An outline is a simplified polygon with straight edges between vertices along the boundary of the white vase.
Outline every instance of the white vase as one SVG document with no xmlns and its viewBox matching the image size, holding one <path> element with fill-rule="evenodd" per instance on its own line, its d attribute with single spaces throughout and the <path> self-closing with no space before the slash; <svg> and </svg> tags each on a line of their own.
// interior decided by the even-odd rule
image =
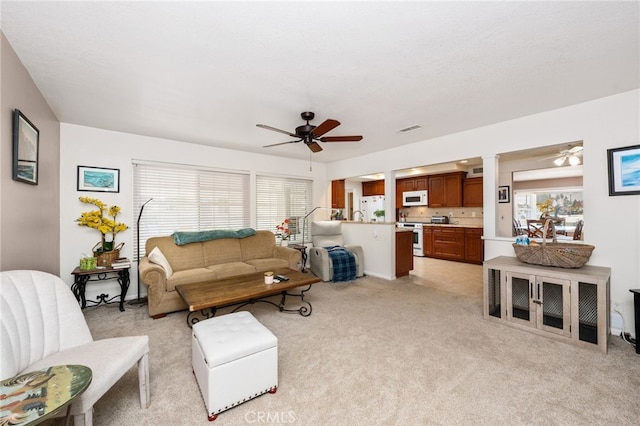
<svg viewBox="0 0 640 426">
<path fill-rule="evenodd" d="M 288 247 L 288 240 L 281 240 L 281 246 L 286 247 Z"/>
</svg>

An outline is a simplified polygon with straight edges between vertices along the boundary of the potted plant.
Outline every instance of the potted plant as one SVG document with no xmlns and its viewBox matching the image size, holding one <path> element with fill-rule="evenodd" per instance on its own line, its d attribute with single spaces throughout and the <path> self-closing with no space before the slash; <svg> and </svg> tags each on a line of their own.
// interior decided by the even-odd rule
<svg viewBox="0 0 640 426">
<path fill-rule="evenodd" d="M 85 226 L 99 231 L 101 235 L 101 240 L 94 248 L 94 256 L 98 258 L 98 263 L 110 266 L 112 260 L 119 256 L 119 250 L 124 243 L 116 247 L 115 242 L 115 238 L 117 233 L 124 231 L 129 228 L 126 224 L 117 221 L 117 217 L 121 210 L 119 206 L 114 205 L 109 207 L 100 200 L 88 197 L 79 197 L 79 200 L 83 203 L 94 205 L 98 209 L 81 213 L 81 215 L 76 221 L 81 226 Z M 107 241 L 107 234 L 111 234 L 111 241 Z M 103 259 L 101 263 L 101 256 Z"/>
<path fill-rule="evenodd" d="M 380 209 L 375 211 L 372 213 L 376 216 L 377 220 L 381 218 L 384 220 L 385 214 L 385 210 L 382 210 Z"/>
</svg>

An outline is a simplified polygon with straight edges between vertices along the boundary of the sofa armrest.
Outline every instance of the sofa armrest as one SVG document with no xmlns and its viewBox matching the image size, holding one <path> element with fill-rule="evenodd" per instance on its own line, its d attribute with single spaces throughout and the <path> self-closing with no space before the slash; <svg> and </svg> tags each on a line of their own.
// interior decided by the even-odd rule
<svg viewBox="0 0 640 426">
<path fill-rule="evenodd" d="M 162 292 L 166 291 L 167 285 L 166 273 L 163 267 L 149 261 L 148 257 L 142 257 L 139 262 L 139 267 L 140 281 L 149 288 L 148 293 L 155 292 Z"/>
<path fill-rule="evenodd" d="M 273 257 L 283 259 L 288 262 L 288 268 L 295 270 L 300 270 L 302 267 L 302 259 L 300 251 L 292 248 L 279 246 L 274 246 Z"/>
<path fill-rule="evenodd" d="M 329 257 L 328 252 L 325 248 L 321 247 L 311 247 L 309 250 L 309 254 L 310 266 L 312 273 L 323 281 L 330 281 L 331 277 L 331 262 Z"/>
</svg>

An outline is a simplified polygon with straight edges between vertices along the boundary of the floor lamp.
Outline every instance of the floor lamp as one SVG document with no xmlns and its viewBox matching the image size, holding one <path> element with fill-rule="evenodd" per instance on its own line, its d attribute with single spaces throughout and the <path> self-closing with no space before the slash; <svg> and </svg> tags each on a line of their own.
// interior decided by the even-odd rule
<svg viewBox="0 0 640 426">
<path fill-rule="evenodd" d="M 136 226 L 137 240 L 137 275 L 137 299 L 129 303 L 131 305 L 143 305 L 147 303 L 147 298 L 140 299 L 140 274 L 139 270 L 140 262 L 140 223 L 144 207 L 148 203 L 154 199 L 151 198 L 142 204 L 137 220 Z"/>
<path fill-rule="evenodd" d="M 308 217 L 317 210 L 319 209 L 332 210 L 337 210 L 333 208 L 332 208 L 317 206 L 310 211 L 304 216 L 302 217 L 303 223 L 302 241 L 302 245 L 305 245 L 305 236 L 306 222 Z M 306 266 L 307 265 L 303 265 L 303 270 Z"/>
</svg>

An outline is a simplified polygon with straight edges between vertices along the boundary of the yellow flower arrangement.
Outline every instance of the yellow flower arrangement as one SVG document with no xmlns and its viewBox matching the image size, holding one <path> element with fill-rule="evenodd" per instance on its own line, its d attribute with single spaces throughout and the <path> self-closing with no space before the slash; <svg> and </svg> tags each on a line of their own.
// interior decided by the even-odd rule
<svg viewBox="0 0 640 426">
<path fill-rule="evenodd" d="M 113 250 L 116 234 L 130 228 L 125 224 L 117 221 L 117 217 L 121 210 L 119 206 L 114 205 L 109 207 L 100 200 L 88 197 L 78 197 L 82 203 L 91 204 L 99 209 L 81 213 L 81 216 L 76 220 L 80 226 L 86 226 L 90 228 L 98 230 L 101 234 L 101 247 L 95 251 L 99 252 L 104 252 Z M 106 241 L 106 234 L 111 234 L 111 241 Z"/>
<path fill-rule="evenodd" d="M 547 216 L 552 212 L 555 210 L 553 205 L 553 201 L 551 198 L 547 198 L 544 202 L 540 202 L 536 203 L 538 210 L 542 212 L 542 215 L 546 217 Z"/>
</svg>

